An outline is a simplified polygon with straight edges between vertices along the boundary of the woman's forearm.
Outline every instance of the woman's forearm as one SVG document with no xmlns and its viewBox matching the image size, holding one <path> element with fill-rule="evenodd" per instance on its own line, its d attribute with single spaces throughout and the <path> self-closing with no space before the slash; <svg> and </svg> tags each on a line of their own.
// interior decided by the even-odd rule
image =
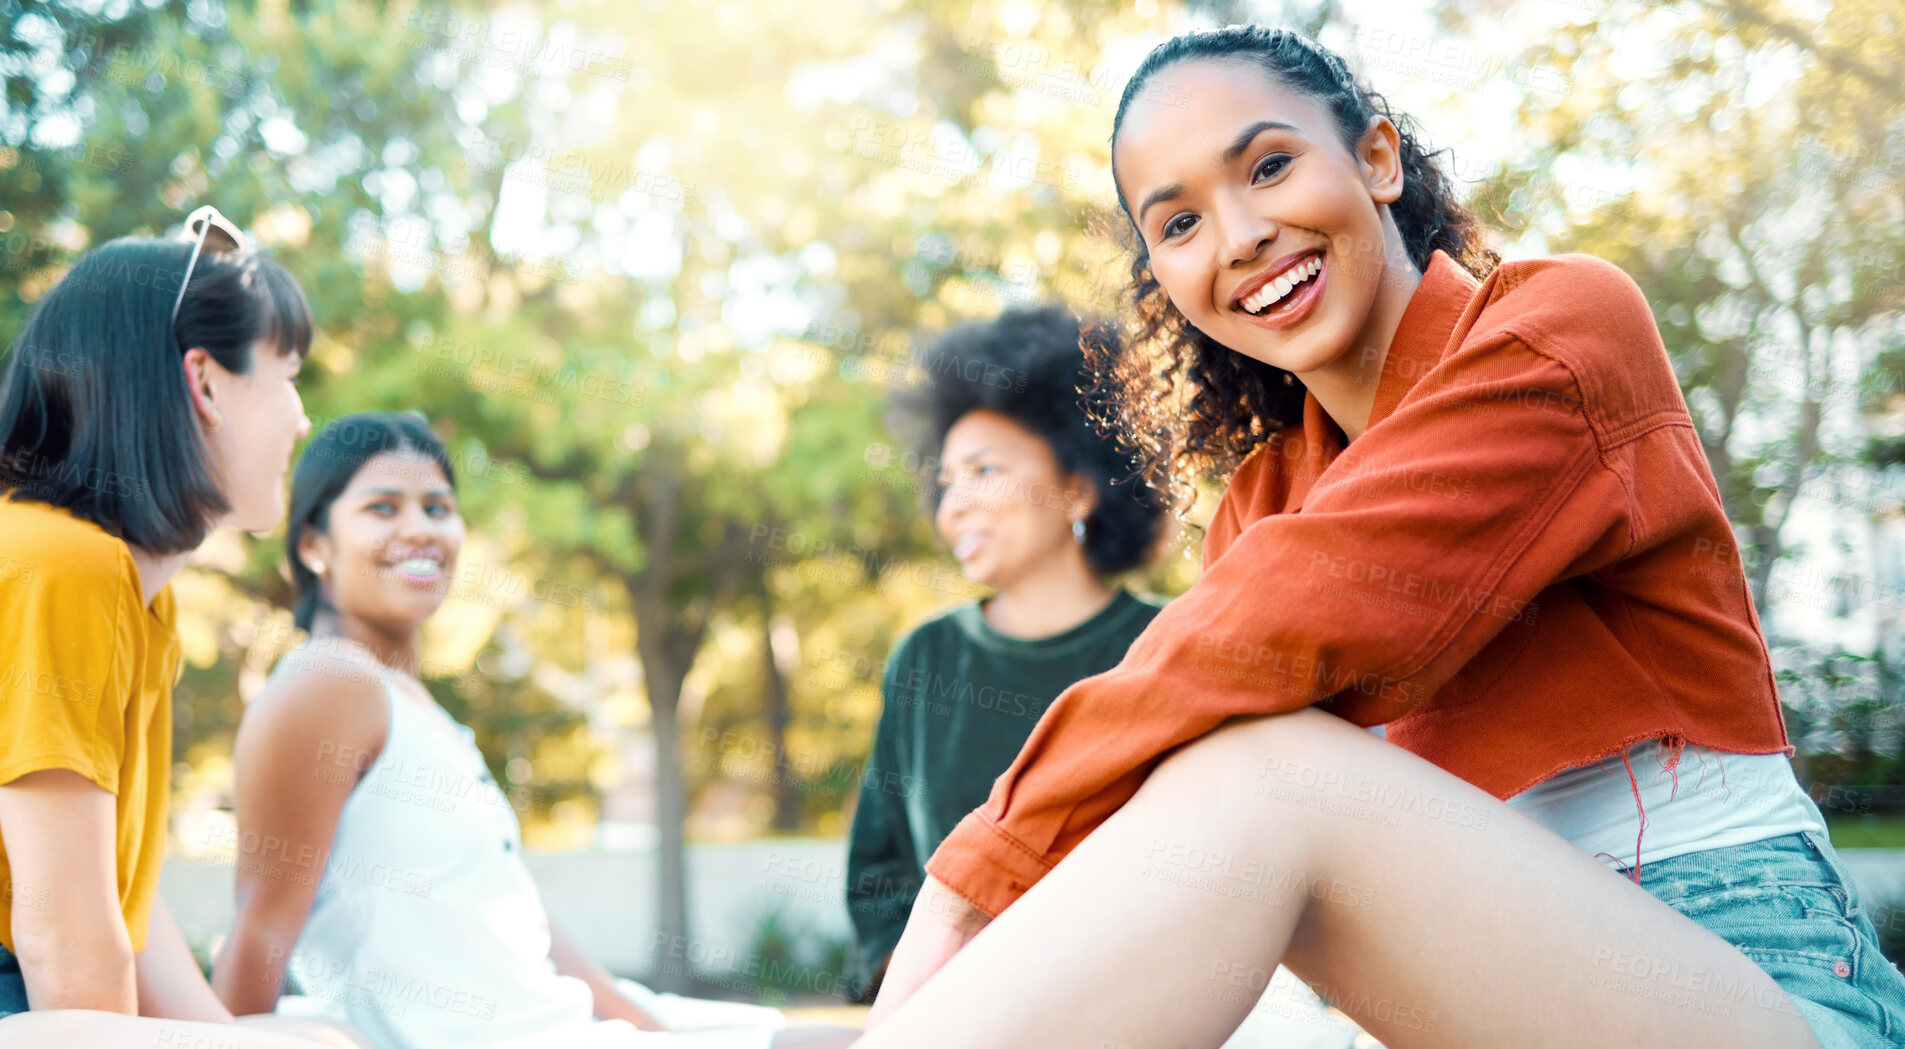
<svg viewBox="0 0 1905 1049">
<path fill-rule="evenodd" d="M 592 992 L 595 1016 L 599 1019 L 623 1019 L 642 1030 L 661 1031 L 667 1029 L 658 1019 L 631 1001 L 616 987 L 613 975 L 581 951 L 552 919 L 550 923 L 551 939 L 550 957 L 559 974 L 576 978 L 587 984 Z"/>
<path fill-rule="evenodd" d="M 242 911 L 217 961 L 211 986 L 231 1014 L 244 1015 L 273 1012 L 275 1008 L 296 935 L 285 936 L 274 932 L 263 921 L 249 920 Z"/>
<path fill-rule="evenodd" d="M 144 947 L 134 959 L 139 1015 L 158 1018 L 221 1023 L 232 1022 L 233 1017 L 209 986 L 169 909 L 162 898 L 155 901 L 150 918 Z"/>
</svg>

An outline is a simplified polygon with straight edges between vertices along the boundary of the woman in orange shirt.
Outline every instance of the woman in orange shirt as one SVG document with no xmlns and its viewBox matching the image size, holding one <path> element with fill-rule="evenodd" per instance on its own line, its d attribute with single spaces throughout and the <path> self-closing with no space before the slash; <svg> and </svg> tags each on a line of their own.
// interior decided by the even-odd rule
<svg viewBox="0 0 1905 1049">
<path fill-rule="evenodd" d="M 1177 37 L 1155 49 L 1128 82 L 1112 131 L 1114 179 L 1136 236 L 1137 354 L 1105 365 L 1120 415 L 1140 435 L 1164 434 L 1157 465 L 1174 479 L 1235 468 L 1207 538 L 1204 576 L 1154 620 L 1117 668 L 1074 685 L 1052 705 L 1008 772 L 934 854 L 863 1047 L 1218 1045 L 1238 1024 L 1281 962 L 1389 1047 L 1680 1045 L 1852 1049 L 1905 1037 L 1905 980 L 1885 959 L 1812 803 L 1797 786 L 1764 641 L 1714 482 L 1644 297 L 1622 272 L 1583 255 L 1500 264 L 1417 136 L 1332 53 L 1291 32 L 1235 26 Z M 1682 754 L 1727 774 L 1678 781 Z"/>
<path fill-rule="evenodd" d="M 234 1023 L 210 989 L 156 890 L 165 842 L 172 756 L 170 695 L 180 660 L 169 581 L 214 527 L 269 528 L 283 517 L 283 478 L 296 442 L 309 430 L 294 383 L 312 334 L 308 307 L 294 280 L 277 265 L 245 252 L 237 231 L 208 207 L 187 219 L 192 243 L 129 236 L 88 252 L 36 305 L 0 371 L 0 1043 L 8 1046 L 179 1045 L 310 1048 L 313 1042 Z M 265 1023 L 352 1044 L 314 1026 Z"/>
</svg>

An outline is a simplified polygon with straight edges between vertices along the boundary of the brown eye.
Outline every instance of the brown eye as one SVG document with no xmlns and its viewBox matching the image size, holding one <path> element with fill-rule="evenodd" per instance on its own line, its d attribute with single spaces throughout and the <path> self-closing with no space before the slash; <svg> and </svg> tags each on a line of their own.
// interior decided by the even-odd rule
<svg viewBox="0 0 1905 1049">
<path fill-rule="evenodd" d="M 1290 155 L 1279 153 L 1267 157 L 1260 161 L 1253 173 L 1253 182 L 1258 182 L 1282 173 L 1289 165 L 1293 159 Z"/>
</svg>

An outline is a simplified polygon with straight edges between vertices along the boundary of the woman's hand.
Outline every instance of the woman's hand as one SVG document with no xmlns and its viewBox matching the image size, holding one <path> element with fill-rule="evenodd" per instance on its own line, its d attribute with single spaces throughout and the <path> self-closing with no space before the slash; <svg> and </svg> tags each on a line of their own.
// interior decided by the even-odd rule
<svg viewBox="0 0 1905 1049">
<path fill-rule="evenodd" d="M 663 1032 L 670 1030 L 650 1009 L 647 1004 L 636 1000 L 624 992 L 612 974 L 589 957 L 553 919 L 549 919 L 551 941 L 550 956 L 558 974 L 579 979 L 591 989 L 594 1014 L 600 1020 L 624 1020 L 640 1031 Z"/>
<path fill-rule="evenodd" d="M 929 874 L 915 901 L 903 933 L 891 957 L 881 989 L 867 1017 L 867 1031 L 872 1030 L 902 1006 L 991 920 L 985 914 Z"/>
</svg>

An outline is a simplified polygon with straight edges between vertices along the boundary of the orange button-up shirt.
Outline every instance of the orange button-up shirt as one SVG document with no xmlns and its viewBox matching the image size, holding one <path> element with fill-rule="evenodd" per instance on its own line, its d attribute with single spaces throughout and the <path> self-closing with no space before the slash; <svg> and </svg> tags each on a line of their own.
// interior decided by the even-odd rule
<svg viewBox="0 0 1905 1049">
<path fill-rule="evenodd" d="M 983 806 L 963 819 L 926 865 L 933 876 L 992 916 L 1001 912 L 1132 796 L 1161 756 L 1236 716 L 1284 712 L 1315 704 L 1363 727 L 1386 724 L 1386 738 L 1503 800 L 1566 768 L 1588 764 L 1649 738 L 1697 744 L 1728 753 L 1790 753 L 1767 649 L 1717 487 L 1643 293 L 1618 267 L 1582 254 L 1506 263 L 1481 282 L 1438 251 L 1413 294 L 1386 355 L 1366 432 L 1351 443 L 1309 395 L 1302 424 L 1278 431 L 1239 466 L 1208 528 L 1202 577 L 1155 618 L 1114 669 L 1078 682 L 1058 697 Z"/>
</svg>

